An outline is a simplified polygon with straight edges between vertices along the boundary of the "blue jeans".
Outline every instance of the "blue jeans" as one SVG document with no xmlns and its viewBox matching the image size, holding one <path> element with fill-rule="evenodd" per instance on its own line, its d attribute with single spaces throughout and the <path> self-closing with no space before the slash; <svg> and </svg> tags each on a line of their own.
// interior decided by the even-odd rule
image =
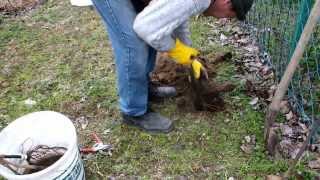
<svg viewBox="0 0 320 180">
<path fill-rule="evenodd" d="M 118 85 L 118 91 L 120 98 L 119 102 L 120 104 L 120 110 L 125 114 L 132 116 L 137 116 L 142 115 L 147 111 L 148 97 L 149 73 L 153 70 L 156 57 L 156 51 L 137 36 L 133 29 L 133 23 L 137 14 L 130 0 L 92 0 L 97 11 L 100 15 L 105 25 L 109 35 L 115 56 Z"/>
</svg>

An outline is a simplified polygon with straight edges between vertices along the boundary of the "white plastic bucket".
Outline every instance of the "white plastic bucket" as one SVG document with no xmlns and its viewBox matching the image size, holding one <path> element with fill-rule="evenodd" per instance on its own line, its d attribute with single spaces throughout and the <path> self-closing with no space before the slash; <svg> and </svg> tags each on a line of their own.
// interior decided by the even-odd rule
<svg viewBox="0 0 320 180">
<path fill-rule="evenodd" d="M 71 4 L 71 5 L 76 6 L 89 6 L 93 5 L 92 1 L 90 0 L 70 0 Z"/>
<path fill-rule="evenodd" d="M 42 111 L 29 114 L 19 118 L 10 124 L 0 132 L 0 154 L 20 154 L 33 147 L 40 145 L 46 145 L 51 147 L 56 146 L 68 148 L 66 152 L 56 163 L 43 170 L 32 174 L 24 175 L 15 175 L 13 172 L 1 165 L 0 166 L 0 175 L 7 179 L 22 180 L 38 180 L 61 179 L 80 180 L 85 179 L 84 167 L 80 155 L 77 143 L 76 131 L 72 122 L 65 116 L 59 113 L 50 111 Z"/>
</svg>

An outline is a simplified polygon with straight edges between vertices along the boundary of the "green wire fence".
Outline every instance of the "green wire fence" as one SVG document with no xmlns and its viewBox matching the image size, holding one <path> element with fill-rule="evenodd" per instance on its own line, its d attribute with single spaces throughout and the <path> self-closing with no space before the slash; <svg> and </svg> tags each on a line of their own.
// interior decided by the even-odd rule
<svg viewBox="0 0 320 180">
<path fill-rule="evenodd" d="M 315 1 L 313 0 L 255 0 L 252 10 L 249 14 L 247 22 L 253 28 L 263 55 L 265 58 L 268 57 L 270 63 L 273 67 L 279 82 L 293 53 L 309 16 L 311 10 Z M 305 51 L 304 56 L 299 66 L 289 87 L 288 94 L 289 101 L 294 109 L 300 116 L 302 121 L 303 121 L 311 125 L 315 118 L 320 118 L 320 107 L 319 103 L 320 99 L 320 23 L 318 23 L 306 50 Z"/>
</svg>

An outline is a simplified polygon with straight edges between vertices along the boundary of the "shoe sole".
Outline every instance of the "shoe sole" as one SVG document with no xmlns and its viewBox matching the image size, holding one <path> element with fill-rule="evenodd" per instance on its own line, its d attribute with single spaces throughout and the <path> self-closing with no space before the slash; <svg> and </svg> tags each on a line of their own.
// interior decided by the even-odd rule
<svg viewBox="0 0 320 180">
<path fill-rule="evenodd" d="M 164 130 L 152 129 L 147 129 L 140 127 L 142 126 L 137 125 L 134 123 L 130 121 L 126 120 L 125 121 L 123 118 L 122 123 L 130 126 L 135 127 L 141 130 L 151 133 L 156 133 L 154 134 L 161 133 L 168 133 L 172 131 L 174 127 L 173 126 L 172 124 L 168 129 Z"/>
</svg>

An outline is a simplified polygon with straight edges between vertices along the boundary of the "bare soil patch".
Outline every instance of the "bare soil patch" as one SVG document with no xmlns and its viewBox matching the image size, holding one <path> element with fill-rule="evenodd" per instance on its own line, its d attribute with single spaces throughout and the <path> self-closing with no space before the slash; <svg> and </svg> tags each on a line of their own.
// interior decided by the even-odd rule
<svg viewBox="0 0 320 180">
<path fill-rule="evenodd" d="M 224 53 L 222 54 L 217 54 L 214 59 L 198 58 L 202 63 L 206 69 L 209 77 L 209 79 L 204 78 L 200 78 L 199 80 L 192 79 L 192 76 L 190 76 L 190 69 L 176 63 L 169 59 L 165 59 L 160 57 L 157 62 L 156 67 L 154 71 L 151 76 L 152 82 L 160 86 L 164 86 L 168 85 L 176 87 L 179 96 L 178 99 L 178 107 L 185 108 L 189 107 L 193 110 L 208 111 L 219 111 L 224 110 L 224 101 L 221 94 L 232 91 L 235 87 L 232 83 L 228 82 L 221 83 L 217 83 L 214 79 L 216 75 L 217 64 L 232 58 L 231 53 Z"/>
</svg>

